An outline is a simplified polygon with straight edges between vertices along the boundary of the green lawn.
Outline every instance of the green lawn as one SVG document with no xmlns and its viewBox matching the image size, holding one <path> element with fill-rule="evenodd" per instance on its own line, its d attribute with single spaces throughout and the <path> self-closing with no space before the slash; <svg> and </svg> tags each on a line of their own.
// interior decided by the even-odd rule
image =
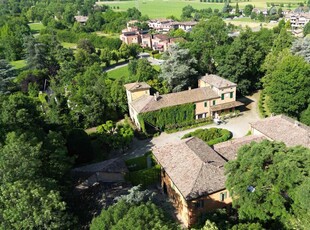
<svg viewBox="0 0 310 230">
<path fill-rule="evenodd" d="M 71 43 L 63 42 L 61 43 L 63 47 L 69 49 L 69 48 L 74 49 L 76 49 L 77 45 L 76 43 Z"/>
<path fill-rule="evenodd" d="M 112 79 L 125 78 L 129 78 L 129 74 L 128 67 L 127 65 L 110 71 L 108 72 L 107 73 L 108 77 Z"/>
<path fill-rule="evenodd" d="M 200 0 L 139 0 L 137 1 L 101 1 L 96 4 L 105 4 L 111 6 L 112 9 L 116 11 L 124 11 L 130 8 L 135 7 L 139 9 L 143 15 L 147 15 L 151 18 L 164 18 L 173 15 L 179 18 L 182 12 L 182 8 L 190 4 L 194 9 L 204 9 L 208 8 L 217 9 L 222 9 L 225 3 L 218 3 L 200 2 Z M 251 4 L 260 9 L 267 8 L 267 2 L 277 4 L 283 3 L 284 5 L 283 9 L 287 9 L 290 2 L 292 8 L 297 8 L 297 3 L 304 2 L 300 0 L 272 0 L 268 1 L 264 0 L 250 0 L 248 1 L 232 0 L 231 6 L 235 7 L 236 2 L 238 2 L 240 8 L 244 8 L 244 5 Z"/>
<path fill-rule="evenodd" d="M 193 0 L 189 1 L 181 0 L 139 0 L 137 1 L 103 1 L 96 4 L 105 4 L 111 6 L 113 10 L 125 11 L 129 8 L 135 7 L 139 9 L 142 13 L 142 15 L 147 15 L 151 18 L 164 18 L 173 15 L 179 18 L 182 12 L 182 8 L 188 5 L 194 6 L 192 8 L 199 9 L 209 8 L 216 9 L 222 9 L 225 3 L 209 3 L 201 2 L 198 0 Z M 119 9 L 116 8 L 119 7 Z"/>
<path fill-rule="evenodd" d="M 32 34 L 36 34 L 40 33 L 40 30 L 45 28 L 45 26 L 41 23 L 30 23 L 28 24 L 31 30 Z"/>
<path fill-rule="evenodd" d="M 14 61 L 10 62 L 11 65 L 17 69 L 20 69 L 25 67 L 26 65 L 26 61 L 24 60 L 17 60 L 19 61 Z"/>
<path fill-rule="evenodd" d="M 110 79 L 119 79 L 117 78 L 129 79 L 130 75 L 129 74 L 128 67 L 127 65 L 110 71 L 106 73 Z M 155 66 L 152 67 L 158 71 L 160 70 L 160 66 L 153 65 Z"/>
</svg>

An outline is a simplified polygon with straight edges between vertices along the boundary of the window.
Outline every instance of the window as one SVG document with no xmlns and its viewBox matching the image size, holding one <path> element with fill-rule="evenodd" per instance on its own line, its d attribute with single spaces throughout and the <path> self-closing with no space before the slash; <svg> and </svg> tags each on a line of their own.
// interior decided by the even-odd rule
<svg viewBox="0 0 310 230">
<path fill-rule="evenodd" d="M 225 94 L 221 94 L 221 100 L 225 100 L 224 99 Z"/>
<path fill-rule="evenodd" d="M 233 98 L 233 92 L 230 92 L 230 98 Z"/>
<path fill-rule="evenodd" d="M 207 102 L 204 102 L 204 107 L 207 107 Z"/>
<path fill-rule="evenodd" d="M 220 193 L 220 201 L 224 201 L 227 197 L 227 192 L 222 192 L 224 193 Z"/>
<path fill-rule="evenodd" d="M 196 104 L 194 104 L 194 109 L 196 109 Z"/>
<path fill-rule="evenodd" d="M 213 100 L 213 105 L 216 105 L 216 100 Z"/>
<path fill-rule="evenodd" d="M 228 111 L 232 112 L 232 108 Z"/>
<path fill-rule="evenodd" d="M 197 117 L 198 119 L 202 119 L 203 118 L 203 114 L 199 114 Z"/>
<path fill-rule="evenodd" d="M 200 200 L 196 202 L 195 205 L 196 208 L 203 208 L 204 206 L 204 200 Z"/>
</svg>

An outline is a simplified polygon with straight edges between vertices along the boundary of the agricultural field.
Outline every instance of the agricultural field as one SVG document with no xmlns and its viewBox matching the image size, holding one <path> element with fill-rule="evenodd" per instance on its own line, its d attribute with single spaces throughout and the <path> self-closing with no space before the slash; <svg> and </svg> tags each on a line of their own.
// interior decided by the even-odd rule
<svg viewBox="0 0 310 230">
<path fill-rule="evenodd" d="M 224 5 L 223 3 L 203 3 L 196 0 L 192 1 L 170 0 L 139 0 L 137 1 L 111 1 L 97 2 L 97 4 L 105 4 L 110 6 L 116 11 L 124 11 L 130 8 L 135 7 L 139 9 L 143 15 L 147 15 L 151 18 L 164 18 L 172 15 L 176 17 L 180 18 L 182 12 L 182 8 L 188 5 L 192 6 L 196 9 L 202 9 L 211 7 L 213 9 L 222 9 Z"/>
<path fill-rule="evenodd" d="M 216 0 L 213 2 L 200 2 L 200 0 L 146 0 L 138 0 L 136 1 L 105 1 L 97 2 L 97 4 L 101 5 L 103 4 L 111 6 L 113 10 L 118 11 L 124 11 L 130 8 L 135 7 L 139 9 L 142 13 L 142 15 L 147 15 L 151 18 L 164 18 L 172 15 L 179 18 L 182 12 L 182 8 L 190 4 L 193 8 L 198 9 L 212 8 L 213 9 L 222 9 L 225 3 L 216 3 Z M 250 4 L 254 5 L 254 7 L 262 9 L 268 7 L 272 2 L 276 5 L 280 5 L 281 3 L 284 5 L 283 9 L 289 8 L 289 3 L 292 8 L 296 8 L 298 5 L 298 3 L 304 3 L 304 0 L 274 0 L 270 1 L 262 0 L 256 0 L 242 1 L 232 0 L 230 5 L 235 6 L 236 2 L 238 2 L 240 8 L 243 8 L 245 5 Z"/>
</svg>

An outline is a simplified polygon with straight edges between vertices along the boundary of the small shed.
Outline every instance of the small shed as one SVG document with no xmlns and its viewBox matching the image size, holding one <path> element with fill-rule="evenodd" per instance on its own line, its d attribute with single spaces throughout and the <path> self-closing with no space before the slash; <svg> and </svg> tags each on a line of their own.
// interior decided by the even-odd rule
<svg viewBox="0 0 310 230">
<path fill-rule="evenodd" d="M 97 183 L 118 182 L 123 182 L 124 180 L 124 176 L 128 171 L 128 169 L 123 159 L 119 158 L 116 158 L 108 160 L 97 163 L 84 166 L 73 169 L 72 172 L 73 177 L 79 181 L 83 181 L 80 185 L 80 186 L 87 187 L 91 186 Z"/>
</svg>

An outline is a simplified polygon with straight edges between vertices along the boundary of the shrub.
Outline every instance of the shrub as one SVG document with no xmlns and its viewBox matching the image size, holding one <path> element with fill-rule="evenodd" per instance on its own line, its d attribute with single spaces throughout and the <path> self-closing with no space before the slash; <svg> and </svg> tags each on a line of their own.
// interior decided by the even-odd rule
<svg viewBox="0 0 310 230">
<path fill-rule="evenodd" d="M 160 166 L 158 165 L 156 165 L 150 168 L 136 171 L 130 172 L 125 175 L 125 179 L 128 181 L 130 181 L 133 185 L 137 185 L 141 184 L 144 187 L 158 182 L 160 178 Z"/>
<path fill-rule="evenodd" d="M 218 128 L 211 128 L 209 129 L 198 129 L 193 132 L 186 134 L 182 137 L 182 139 L 191 137 L 195 137 L 199 138 L 205 142 L 209 145 L 212 145 L 229 140 L 232 136 L 232 134 L 229 130 Z"/>
</svg>

